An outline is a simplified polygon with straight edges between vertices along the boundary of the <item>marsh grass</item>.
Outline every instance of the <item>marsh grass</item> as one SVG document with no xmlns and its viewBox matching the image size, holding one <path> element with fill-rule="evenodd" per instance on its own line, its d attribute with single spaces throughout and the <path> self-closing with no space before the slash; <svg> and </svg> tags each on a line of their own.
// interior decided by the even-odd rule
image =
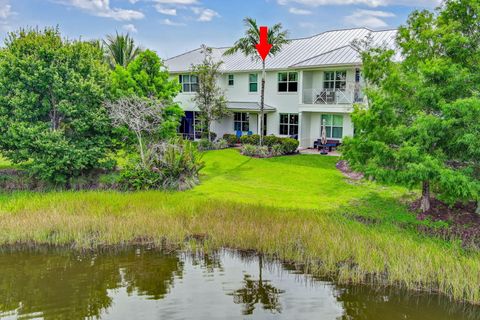
<svg viewBox="0 0 480 320">
<path fill-rule="evenodd" d="M 315 275 L 335 278 L 339 283 L 362 283 L 400 286 L 408 289 L 440 292 L 455 299 L 480 304 L 480 253 L 464 251 L 459 243 L 423 236 L 415 231 L 416 220 L 398 200 L 410 196 L 405 190 L 393 187 L 387 188 L 370 183 L 350 184 L 335 168 L 336 159 L 311 156 L 299 156 L 268 159 L 252 159 L 240 156 L 236 150 L 208 152 L 205 156 L 206 166 L 203 171 L 202 184 L 194 189 L 186 192 L 154 192 L 120 193 L 111 191 L 39 193 L 18 193 L 0 196 L 0 244 L 9 245 L 22 244 L 68 246 L 80 249 L 136 243 L 169 248 L 201 248 L 205 250 L 227 248 L 257 251 L 276 258 L 302 265 L 306 271 Z"/>
</svg>

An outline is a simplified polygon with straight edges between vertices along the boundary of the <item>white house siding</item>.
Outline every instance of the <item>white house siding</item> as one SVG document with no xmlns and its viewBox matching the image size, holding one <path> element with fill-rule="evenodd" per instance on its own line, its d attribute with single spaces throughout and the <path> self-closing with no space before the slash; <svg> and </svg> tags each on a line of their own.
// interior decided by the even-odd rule
<svg viewBox="0 0 480 320">
<path fill-rule="evenodd" d="M 320 138 L 321 114 L 344 114 L 344 125 L 343 132 L 344 136 L 353 136 L 353 127 L 350 115 L 352 109 L 352 104 L 335 104 L 331 105 L 321 104 L 303 104 L 303 98 L 304 90 L 314 88 L 319 90 L 323 89 L 324 72 L 347 70 L 347 83 L 353 83 L 355 79 L 355 68 L 338 67 L 313 70 L 280 70 L 267 72 L 265 94 L 265 103 L 276 108 L 275 112 L 267 112 L 267 135 L 279 135 L 280 113 L 292 113 L 299 114 L 299 138 L 301 147 L 312 147 L 314 142 Z M 240 72 L 234 73 L 234 86 L 228 86 L 228 73 L 223 74 L 219 81 L 219 85 L 225 90 L 225 94 L 228 101 L 245 102 L 260 102 L 261 72 Z M 298 72 L 299 79 L 297 92 L 288 93 L 278 92 L 278 72 Z M 218 121 L 212 125 L 212 130 L 220 137 L 227 133 L 234 133 L 233 115 Z M 192 100 L 194 93 L 180 93 L 175 100 L 187 111 L 198 111 Z M 258 112 L 249 111 L 249 118 L 250 131 L 258 134 Z M 258 93 L 249 92 L 249 77 L 250 73 L 258 73 Z M 178 78 L 178 75 L 172 75 L 172 78 Z"/>
</svg>

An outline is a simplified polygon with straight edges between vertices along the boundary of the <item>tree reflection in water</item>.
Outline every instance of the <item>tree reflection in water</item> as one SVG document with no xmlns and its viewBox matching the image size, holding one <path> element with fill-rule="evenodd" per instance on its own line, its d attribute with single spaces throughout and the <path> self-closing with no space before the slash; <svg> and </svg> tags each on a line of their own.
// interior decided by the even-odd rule
<svg viewBox="0 0 480 320">
<path fill-rule="evenodd" d="M 255 280 L 248 274 L 244 275 L 243 287 L 229 294 L 233 296 L 234 303 L 244 305 L 243 312 L 244 315 L 252 315 L 257 304 L 261 304 L 264 310 L 269 310 L 273 313 L 281 313 L 282 309 L 279 299 L 280 295 L 285 292 L 275 287 L 267 280 L 263 280 L 262 276 L 263 262 L 263 256 L 258 256 L 259 268 L 259 279 Z"/>
<path fill-rule="evenodd" d="M 74 319 L 97 318 L 112 305 L 112 299 L 108 294 L 108 290 L 115 289 L 123 286 L 127 288 L 127 292 L 146 296 L 152 299 L 161 299 L 169 290 L 175 276 L 181 276 L 183 268 L 183 264 L 176 255 L 166 255 L 159 253 L 138 251 L 131 249 L 112 252 L 106 252 L 99 255 L 89 254 L 75 254 L 60 250 L 46 250 L 24 251 L 5 251 L 0 254 L 0 296 L 2 300 L 0 304 L 0 316 L 14 313 L 19 317 L 35 315 L 44 319 Z"/>
</svg>

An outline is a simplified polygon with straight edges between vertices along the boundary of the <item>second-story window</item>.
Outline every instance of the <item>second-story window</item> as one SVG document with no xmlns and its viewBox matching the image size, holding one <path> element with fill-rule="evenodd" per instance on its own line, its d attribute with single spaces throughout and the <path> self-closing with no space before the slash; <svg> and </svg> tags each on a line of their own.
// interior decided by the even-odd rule
<svg viewBox="0 0 480 320">
<path fill-rule="evenodd" d="M 346 87 L 346 82 L 347 72 L 345 71 L 329 71 L 324 73 L 324 88 L 325 90 L 334 91 L 338 90 L 343 91 L 345 91 Z"/>
<path fill-rule="evenodd" d="M 182 75 L 179 75 L 179 82 L 182 86 L 182 92 L 197 92 L 198 90 L 198 77 L 194 75 L 191 75 L 186 74 Z"/>
<path fill-rule="evenodd" d="M 229 74 L 228 77 L 228 86 L 234 86 L 234 76 L 233 74 Z"/>
<path fill-rule="evenodd" d="M 258 75 L 256 74 L 249 74 L 249 92 L 258 92 Z"/>
<path fill-rule="evenodd" d="M 298 73 L 296 72 L 280 72 L 282 73 L 278 73 L 278 92 L 297 92 L 298 86 Z"/>
</svg>

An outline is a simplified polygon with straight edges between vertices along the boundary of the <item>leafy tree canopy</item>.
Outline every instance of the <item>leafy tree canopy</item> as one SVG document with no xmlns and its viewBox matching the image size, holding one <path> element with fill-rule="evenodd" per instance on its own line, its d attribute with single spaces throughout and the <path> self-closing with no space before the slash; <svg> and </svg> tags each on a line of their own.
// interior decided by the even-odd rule
<svg viewBox="0 0 480 320">
<path fill-rule="evenodd" d="M 369 99 L 369 107 L 357 106 L 352 117 L 358 134 L 354 138 L 344 140 L 344 155 L 354 168 L 383 181 L 402 183 L 411 187 L 423 184 L 422 210 L 427 211 L 430 206 L 430 190 L 449 203 L 478 198 L 479 185 L 477 174 L 479 165 L 478 142 L 480 138 L 480 102 L 479 98 L 480 84 L 480 53 L 479 49 L 480 19 L 480 2 L 466 0 L 449 0 L 435 13 L 427 11 L 416 11 L 411 14 L 406 25 L 400 28 L 396 41 L 401 54 L 400 62 L 393 50 L 369 47 L 362 53 L 364 65 L 364 75 L 368 84 L 367 95 Z"/>
<path fill-rule="evenodd" d="M 178 81 L 169 79 L 169 74 L 163 63 L 156 53 L 150 50 L 145 50 L 136 57 L 126 68 L 121 66 L 117 65 L 111 75 L 112 83 L 112 95 L 117 98 L 136 96 L 142 98 L 158 100 L 165 106 L 163 112 L 164 120 L 161 125 L 158 133 L 159 137 L 163 139 L 175 136 L 179 125 L 180 120 L 184 113 L 183 111 L 173 100 L 180 91 L 180 86 Z"/>
<path fill-rule="evenodd" d="M 15 163 L 27 162 L 34 174 L 56 183 L 67 183 L 71 177 L 80 175 L 90 170 L 107 166 L 105 159 L 112 148 L 110 120 L 102 102 L 108 97 L 109 87 L 108 68 L 103 62 L 103 52 L 96 46 L 86 42 L 63 40 L 57 29 L 47 28 L 42 31 L 30 29 L 23 29 L 9 34 L 4 47 L 0 52 L 0 149 L 3 155 Z"/>
</svg>

